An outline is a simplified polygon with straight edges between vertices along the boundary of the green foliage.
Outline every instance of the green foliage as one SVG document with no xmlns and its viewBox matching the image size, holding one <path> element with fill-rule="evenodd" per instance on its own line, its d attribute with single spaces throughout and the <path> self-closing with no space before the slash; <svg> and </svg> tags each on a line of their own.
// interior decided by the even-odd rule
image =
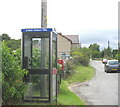
<svg viewBox="0 0 120 107">
<path fill-rule="evenodd" d="M 85 48 L 80 48 L 82 49 L 78 49 L 72 50 L 71 54 L 72 58 L 72 59 L 67 60 L 65 64 L 65 69 L 66 73 L 65 77 L 68 77 L 66 76 L 70 75 L 74 73 L 75 66 L 78 65 L 83 64 L 81 65 L 88 66 L 89 64 L 89 58 L 90 54 L 86 52 L 89 52 L 89 49 Z"/>
<path fill-rule="evenodd" d="M 84 47 L 80 49 L 80 52 L 84 54 L 86 56 L 90 58 L 90 49 L 85 47 Z"/>
<path fill-rule="evenodd" d="M 4 42 L 1 44 L 3 44 L 2 47 L 2 75 L 3 79 L 2 84 L 3 92 L 2 90 L 3 96 L 3 103 L 6 104 L 12 104 L 16 102 L 16 103 L 19 102 L 23 95 L 26 88 L 26 86 L 24 82 L 22 81 L 24 74 L 27 74 L 27 71 L 26 70 L 22 70 L 19 64 L 20 62 L 17 57 L 17 55 L 15 58 L 13 51 L 12 53 L 11 49 L 6 46 Z"/>
<path fill-rule="evenodd" d="M 21 44 L 21 40 L 19 39 L 20 40 L 10 39 L 10 40 L 6 42 L 8 43 L 6 43 L 8 47 L 12 49 L 12 50 L 16 50 L 16 49 L 20 48 Z"/>
<path fill-rule="evenodd" d="M 65 66 L 66 75 L 65 76 L 66 78 L 69 74 L 70 75 L 74 73 L 75 64 L 74 62 L 75 60 L 74 59 L 70 59 L 66 61 Z"/>
<path fill-rule="evenodd" d="M 40 61 L 41 57 L 41 54 L 39 48 L 33 48 L 33 52 L 32 63 L 32 67 L 36 69 L 36 68 L 40 68 L 40 63 L 41 59 Z"/>
<path fill-rule="evenodd" d="M 110 48 L 106 48 L 103 50 L 104 56 L 102 56 L 108 59 L 111 59 L 112 57 L 112 49 Z"/>
<path fill-rule="evenodd" d="M 92 51 L 91 53 L 93 54 L 91 55 L 93 59 L 94 58 L 99 58 L 100 56 L 100 52 L 96 51 Z"/>
<path fill-rule="evenodd" d="M 112 52 L 113 58 L 115 58 L 118 53 L 118 49 L 114 49 Z"/>
<path fill-rule="evenodd" d="M 116 54 L 115 59 L 117 59 L 120 63 L 120 54 Z"/>
<path fill-rule="evenodd" d="M 11 39 L 11 36 L 10 38 L 8 34 L 3 34 L 1 35 L 0 36 L 1 38 L 2 36 L 2 41 L 6 42 L 6 45 L 13 50 L 15 50 L 19 48 L 20 48 L 21 44 L 21 39 L 17 40 L 13 39 Z"/>
<path fill-rule="evenodd" d="M 76 82 L 83 82 L 87 80 L 89 80 L 93 77 L 94 77 L 95 72 L 94 68 L 90 66 L 85 66 L 81 65 L 79 66 L 75 66 L 75 70 L 74 68 L 75 72 L 73 75 L 71 75 L 67 78 L 64 80 L 68 81 L 69 84 Z"/>
<path fill-rule="evenodd" d="M 5 34 L 0 35 L 2 36 L 2 41 L 9 41 L 10 39 L 9 35 Z"/>
<path fill-rule="evenodd" d="M 89 49 L 90 55 L 92 59 L 99 58 L 104 58 L 109 59 L 116 58 L 116 54 L 118 53 L 118 49 L 116 49 L 112 50 L 112 49 L 109 45 L 108 47 L 103 49 L 103 50 L 100 51 L 99 47 L 100 48 L 99 44 L 95 43 L 94 44 L 90 44 Z"/>
<path fill-rule="evenodd" d="M 68 81 L 62 80 L 62 83 L 60 87 L 60 91 L 58 97 L 58 106 L 59 104 L 62 105 L 85 105 L 85 102 L 80 99 L 76 94 L 71 91 L 68 87 L 69 86 Z"/>
<path fill-rule="evenodd" d="M 0 93 L 3 93 L 2 92 L 2 43 L 0 40 Z M 0 39 L 1 40 L 1 36 Z M 1 97 L 1 94 L 0 95 Z"/>
<path fill-rule="evenodd" d="M 91 44 L 89 47 L 90 53 L 90 55 L 92 59 L 97 58 L 101 57 L 100 56 L 100 48 L 99 50 L 100 46 L 98 44 L 94 43 L 95 44 Z"/>
<path fill-rule="evenodd" d="M 78 49 L 73 51 L 72 50 L 71 54 L 74 59 L 74 64 L 76 65 L 81 64 L 85 66 L 88 66 L 89 62 L 89 55 L 87 53 L 89 50 L 86 49 L 86 54 L 85 51 L 82 49 Z"/>
<path fill-rule="evenodd" d="M 79 62 L 84 66 L 88 66 L 89 65 L 89 61 L 90 61 L 88 56 L 82 56 L 84 57 L 79 57 Z"/>
<path fill-rule="evenodd" d="M 58 63 L 57 66 L 57 70 L 60 71 L 61 71 L 61 64 Z"/>
<path fill-rule="evenodd" d="M 100 52 L 100 58 L 104 58 L 104 50 L 103 50 L 101 51 Z"/>
<path fill-rule="evenodd" d="M 72 54 L 71 52 L 72 56 L 79 56 L 83 57 L 83 54 L 79 51 L 75 50 L 77 51 L 73 51 Z"/>
<path fill-rule="evenodd" d="M 89 47 L 90 50 L 93 51 L 101 51 L 99 50 L 100 46 L 98 44 L 94 43 L 95 44 L 91 44 Z"/>
<path fill-rule="evenodd" d="M 21 64 L 21 49 L 20 48 L 18 49 L 13 51 L 13 54 L 17 61 L 20 66 Z"/>
</svg>

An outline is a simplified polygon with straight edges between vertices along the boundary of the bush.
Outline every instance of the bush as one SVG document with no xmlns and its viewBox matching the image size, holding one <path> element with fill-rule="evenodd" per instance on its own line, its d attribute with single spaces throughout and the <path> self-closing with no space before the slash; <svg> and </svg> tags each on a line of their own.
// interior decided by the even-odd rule
<svg viewBox="0 0 120 107">
<path fill-rule="evenodd" d="M 66 73 L 65 76 L 66 77 L 69 75 L 73 74 L 75 71 L 74 70 L 76 65 L 78 65 L 82 64 L 84 66 L 88 66 L 89 64 L 89 59 L 86 55 L 86 57 L 82 56 L 75 56 L 75 57 L 66 61 L 65 68 Z"/>
<path fill-rule="evenodd" d="M 72 52 L 72 55 L 74 59 L 74 64 L 78 65 L 79 64 L 83 64 L 81 65 L 88 66 L 89 64 L 89 57 L 85 54 L 81 52 Z"/>
<path fill-rule="evenodd" d="M 21 101 L 22 97 L 24 94 L 26 87 L 25 83 L 23 81 L 24 74 L 28 73 L 27 72 L 26 70 L 22 70 L 19 63 L 21 62 L 16 58 L 18 57 L 15 57 L 13 51 L 12 53 L 11 49 L 6 46 L 4 42 L 2 45 L 2 80 L 3 78 L 2 83 L 2 93 L 3 104 L 12 105 L 10 104 L 19 103 Z"/>
<path fill-rule="evenodd" d="M 120 63 L 120 54 L 116 54 L 115 59 L 117 59 Z"/>
<path fill-rule="evenodd" d="M 83 65 L 84 66 L 88 66 L 89 64 L 89 59 L 86 55 L 85 57 L 78 57 L 79 63 Z"/>
<path fill-rule="evenodd" d="M 68 61 L 67 59 L 65 66 L 66 76 L 70 75 L 70 74 L 74 73 L 75 66 L 74 59 L 69 59 Z"/>
</svg>

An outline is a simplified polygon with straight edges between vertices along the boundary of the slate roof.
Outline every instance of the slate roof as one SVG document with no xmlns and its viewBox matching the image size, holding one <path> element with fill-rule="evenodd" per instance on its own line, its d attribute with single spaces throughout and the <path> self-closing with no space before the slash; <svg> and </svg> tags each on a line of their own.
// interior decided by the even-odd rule
<svg viewBox="0 0 120 107">
<path fill-rule="evenodd" d="M 64 35 L 64 36 L 72 41 L 72 43 L 80 44 L 79 43 L 79 35 Z"/>
</svg>

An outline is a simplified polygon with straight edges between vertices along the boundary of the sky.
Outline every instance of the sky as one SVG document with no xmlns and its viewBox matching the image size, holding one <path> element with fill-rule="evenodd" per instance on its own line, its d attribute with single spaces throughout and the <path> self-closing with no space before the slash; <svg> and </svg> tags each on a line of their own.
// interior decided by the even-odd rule
<svg viewBox="0 0 120 107">
<path fill-rule="evenodd" d="M 58 33 L 60 32 L 64 35 L 79 35 L 82 47 L 86 46 L 87 48 L 90 44 L 97 43 L 101 46 L 101 50 L 107 47 L 107 43 L 109 39 L 110 43 L 111 48 L 112 48 L 116 49 L 118 45 L 118 36 L 117 32 L 118 26 L 118 1 L 120 0 L 47 0 L 47 20 L 48 28 L 55 28 Z M 41 0 L 0 0 L 0 35 L 4 33 L 6 33 L 12 38 L 17 39 L 21 38 L 22 32 L 21 34 L 21 29 L 26 28 L 40 28 L 41 26 Z"/>
</svg>

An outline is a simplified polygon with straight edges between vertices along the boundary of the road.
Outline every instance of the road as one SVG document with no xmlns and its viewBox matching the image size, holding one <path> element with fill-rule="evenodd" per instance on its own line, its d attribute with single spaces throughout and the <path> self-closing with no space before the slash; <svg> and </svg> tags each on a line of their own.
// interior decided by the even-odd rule
<svg viewBox="0 0 120 107">
<path fill-rule="evenodd" d="M 91 60 L 90 65 L 94 67 L 96 71 L 95 77 L 94 77 L 89 81 L 82 83 L 77 83 L 71 86 L 70 89 L 73 91 L 79 96 L 83 99 L 85 100 L 88 105 L 118 105 L 118 73 L 105 73 L 104 70 L 104 66 L 101 61 L 92 61 Z"/>
</svg>

